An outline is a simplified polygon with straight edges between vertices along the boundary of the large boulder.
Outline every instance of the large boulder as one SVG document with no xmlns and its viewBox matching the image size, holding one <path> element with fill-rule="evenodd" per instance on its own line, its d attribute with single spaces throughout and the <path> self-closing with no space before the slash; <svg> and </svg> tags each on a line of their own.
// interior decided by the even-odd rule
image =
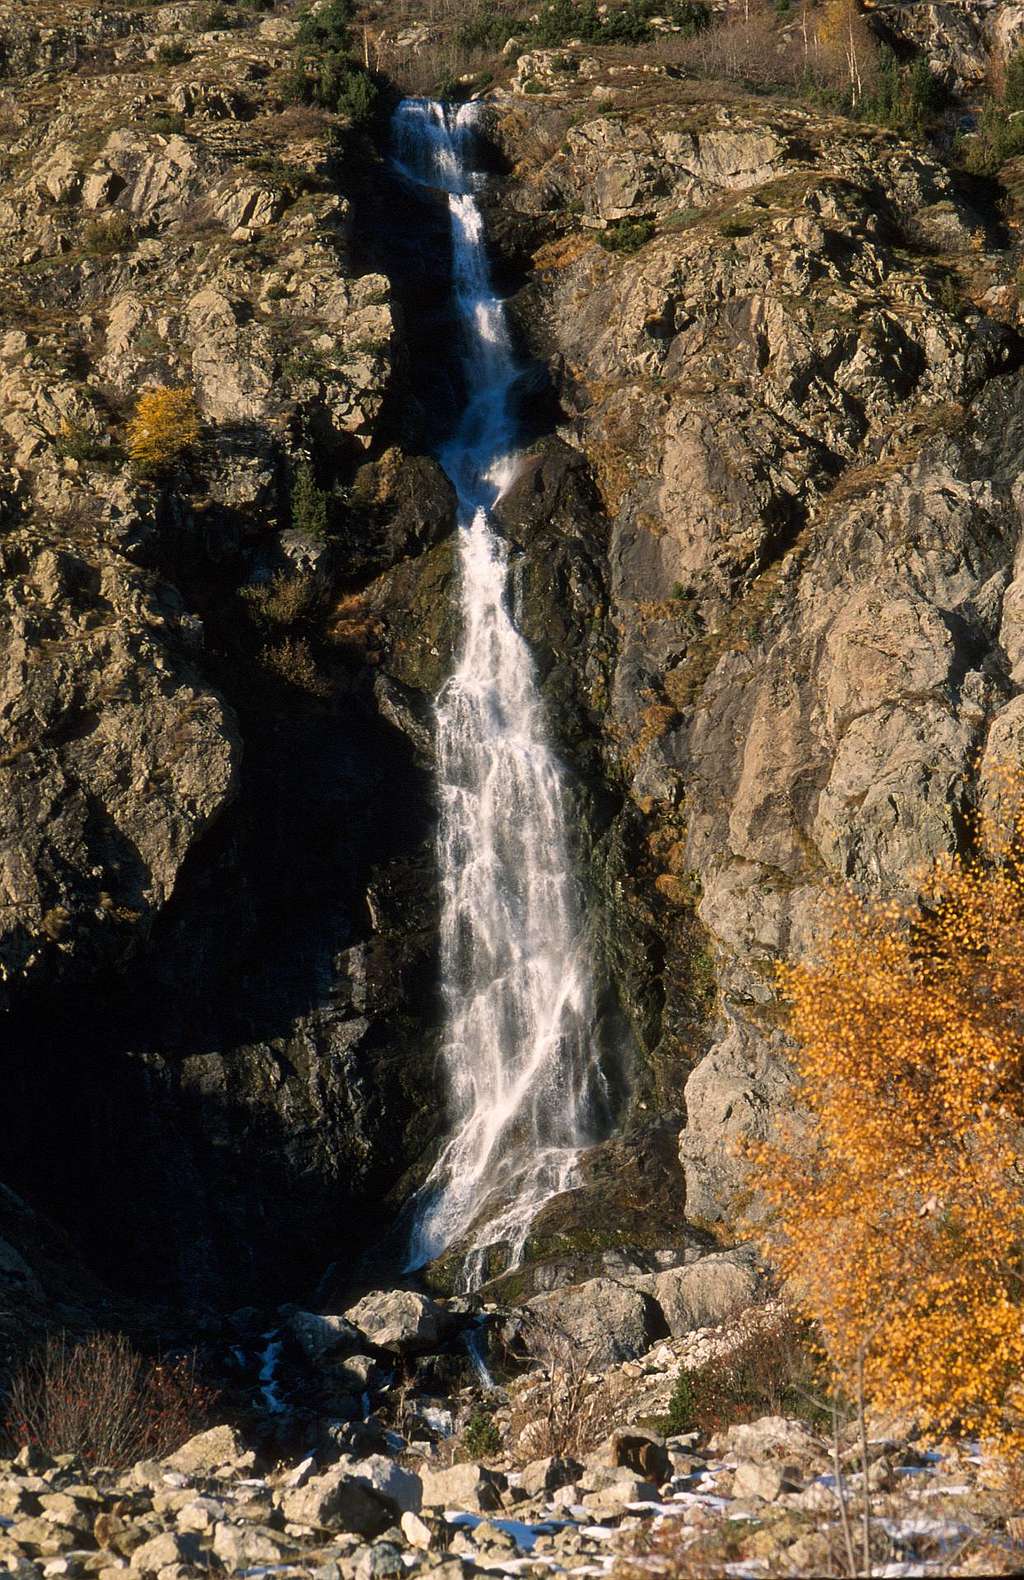
<svg viewBox="0 0 1024 1580">
<path fill-rule="evenodd" d="M 342 1315 L 324 1315 L 300 1310 L 292 1313 L 287 1323 L 293 1335 L 310 1360 L 316 1363 L 328 1356 L 344 1351 L 353 1352 L 361 1347 L 361 1336 L 359 1330 Z"/>
<path fill-rule="evenodd" d="M 436 1348 L 454 1329 L 458 1320 L 430 1298 L 412 1291 L 398 1290 L 370 1293 L 345 1312 L 346 1319 L 377 1347 L 402 1353 L 426 1352 Z"/>
<path fill-rule="evenodd" d="M 166 1460 L 166 1468 L 191 1476 L 202 1476 L 226 1468 L 238 1471 L 251 1470 L 255 1463 L 255 1455 L 247 1449 L 237 1431 L 229 1425 L 219 1425 L 192 1437 Z"/>
<path fill-rule="evenodd" d="M 668 1269 L 662 1273 L 631 1280 L 652 1296 L 662 1313 L 671 1336 L 677 1338 L 698 1329 L 713 1326 L 727 1320 L 752 1303 L 758 1293 L 759 1277 L 751 1255 L 743 1251 L 731 1251 L 704 1257 L 690 1265 Z"/>
<path fill-rule="evenodd" d="M 574 1346 L 584 1364 L 598 1370 L 644 1354 L 667 1330 L 660 1309 L 647 1292 L 635 1286 L 638 1281 L 621 1282 L 608 1278 L 597 1278 L 535 1297 L 526 1304 L 542 1330 L 549 1330 L 556 1340 L 565 1339 Z"/>
<path fill-rule="evenodd" d="M 488 1513 L 501 1507 L 501 1494 L 506 1485 L 505 1477 L 474 1463 L 462 1463 L 440 1470 L 424 1472 L 422 1478 L 423 1507 L 449 1509 L 460 1512 Z"/>
<path fill-rule="evenodd" d="M 366 1537 L 375 1536 L 395 1523 L 406 1512 L 417 1513 L 421 1502 L 421 1478 L 382 1456 L 371 1456 L 365 1460 L 344 1459 L 323 1474 L 312 1478 L 300 1487 L 285 1490 L 280 1497 L 280 1506 L 286 1522 L 312 1528 L 348 1531 Z"/>
</svg>

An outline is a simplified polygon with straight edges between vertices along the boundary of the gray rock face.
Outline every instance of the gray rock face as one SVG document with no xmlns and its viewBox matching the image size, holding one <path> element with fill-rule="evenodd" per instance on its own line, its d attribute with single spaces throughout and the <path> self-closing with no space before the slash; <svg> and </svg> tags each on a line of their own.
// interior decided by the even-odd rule
<svg viewBox="0 0 1024 1580">
<path fill-rule="evenodd" d="M 0 708 L 7 746 L 0 772 L 3 793 L 0 819 L 0 964 L 5 980 L 81 962 L 82 969 L 125 958 L 145 935 L 154 917 L 170 899 L 188 853 L 235 794 L 240 748 L 235 722 L 222 702 L 172 648 L 175 621 L 150 580 L 111 549 L 94 553 L 39 546 L 26 560 L 27 545 L 8 538 L 4 546 L 4 591 L 0 609 Z"/>
</svg>

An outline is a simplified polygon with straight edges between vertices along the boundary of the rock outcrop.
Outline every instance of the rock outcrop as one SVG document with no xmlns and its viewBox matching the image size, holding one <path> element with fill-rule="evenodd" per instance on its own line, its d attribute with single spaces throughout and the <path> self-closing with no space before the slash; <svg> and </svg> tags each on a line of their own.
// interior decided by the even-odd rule
<svg viewBox="0 0 1024 1580">
<path fill-rule="evenodd" d="M 606 522 L 607 611 L 615 646 L 601 722 L 606 777 L 628 797 L 618 822 L 651 863 L 612 903 L 638 937 L 657 935 L 661 968 L 622 995 L 648 1058 L 657 1061 L 669 1032 L 693 1067 L 682 1096 L 688 1216 L 700 1223 L 730 1218 L 744 1185 L 730 1144 L 742 1134 L 763 1134 L 786 1099 L 787 1071 L 775 1015 L 772 962 L 820 937 L 829 885 L 845 878 L 871 892 L 901 892 L 923 861 L 954 847 L 995 758 L 1017 756 L 1017 705 L 1011 660 L 1019 518 L 1020 337 L 1003 285 L 1012 264 L 988 218 L 974 211 L 946 168 L 889 134 L 762 102 L 709 104 L 699 84 L 634 87 L 621 69 L 611 102 L 563 71 L 540 107 L 517 95 L 496 103 L 495 126 L 517 174 L 505 193 L 533 242 L 533 282 L 519 299 L 520 320 L 557 373 L 565 417 L 560 433 L 591 465 Z M 718 987 L 703 1020 L 680 1039 L 673 996 L 697 991 L 710 959 Z"/>
</svg>

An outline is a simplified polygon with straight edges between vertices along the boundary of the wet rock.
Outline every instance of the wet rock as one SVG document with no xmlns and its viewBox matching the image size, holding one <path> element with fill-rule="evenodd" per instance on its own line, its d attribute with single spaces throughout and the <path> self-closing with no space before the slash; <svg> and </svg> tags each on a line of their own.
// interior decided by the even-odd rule
<svg viewBox="0 0 1024 1580">
<path fill-rule="evenodd" d="M 317 1362 L 342 1350 L 357 1350 L 362 1338 L 358 1329 L 344 1317 L 335 1315 L 324 1315 L 303 1311 L 295 1311 L 288 1319 L 289 1328 L 310 1360 Z"/>
</svg>

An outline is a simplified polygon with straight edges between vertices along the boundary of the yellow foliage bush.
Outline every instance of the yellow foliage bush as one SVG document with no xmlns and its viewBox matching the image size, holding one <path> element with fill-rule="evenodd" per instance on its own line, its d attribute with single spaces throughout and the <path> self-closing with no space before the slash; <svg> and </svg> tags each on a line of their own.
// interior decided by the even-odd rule
<svg viewBox="0 0 1024 1580">
<path fill-rule="evenodd" d="M 783 967 L 780 982 L 789 1006 L 803 1116 L 782 1139 L 750 1148 L 771 1213 L 763 1245 L 801 1308 L 817 1323 L 839 1387 L 852 1392 L 860 1371 L 867 1400 L 912 1414 L 938 1433 L 953 1428 L 1018 1448 L 1024 1443 L 1024 1330 L 1021 1295 L 1024 1254 L 1024 776 L 1004 770 L 997 814 L 980 821 L 974 856 L 937 862 L 924 877 L 916 906 L 870 904 L 850 893 L 837 902 L 833 932 L 819 960 Z"/>
<path fill-rule="evenodd" d="M 142 394 L 137 401 L 135 413 L 128 426 L 127 449 L 135 468 L 146 475 L 166 470 L 198 445 L 201 431 L 199 414 L 193 391 L 187 388 L 158 387 Z"/>
</svg>

